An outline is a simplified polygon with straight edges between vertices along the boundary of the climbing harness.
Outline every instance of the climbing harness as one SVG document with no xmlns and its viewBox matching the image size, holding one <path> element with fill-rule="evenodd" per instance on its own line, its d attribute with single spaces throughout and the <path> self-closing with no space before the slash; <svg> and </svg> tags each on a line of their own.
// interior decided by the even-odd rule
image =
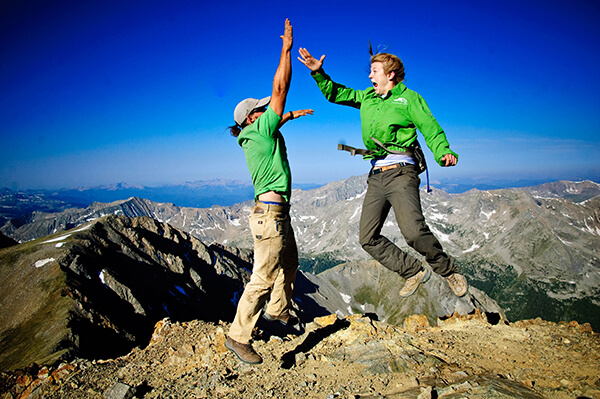
<svg viewBox="0 0 600 399">
<path fill-rule="evenodd" d="M 378 140 L 372 137 L 370 137 L 372 141 L 388 153 L 402 155 L 410 155 L 416 162 L 417 169 L 419 174 L 425 171 L 426 173 L 426 189 L 428 193 L 432 192 L 430 187 L 428 170 L 425 157 L 418 141 L 415 141 L 415 145 L 406 151 L 402 151 L 389 149 L 386 145 L 391 143 L 385 144 Z M 353 147 L 340 143 L 338 146 L 338 150 L 351 152 L 349 153 L 353 156 L 358 155 L 366 156 L 364 155 L 374 155 L 375 151 Z"/>
</svg>

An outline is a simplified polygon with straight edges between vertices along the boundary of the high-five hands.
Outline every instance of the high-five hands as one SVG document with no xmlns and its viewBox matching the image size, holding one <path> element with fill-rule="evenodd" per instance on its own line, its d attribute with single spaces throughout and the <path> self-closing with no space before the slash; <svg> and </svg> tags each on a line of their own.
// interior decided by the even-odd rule
<svg viewBox="0 0 600 399">
<path fill-rule="evenodd" d="M 308 67 L 311 71 L 315 72 L 322 68 L 323 62 L 325 58 L 323 54 L 319 60 L 315 59 L 308 51 L 306 48 L 299 48 L 300 57 L 298 57 L 298 60 Z"/>
</svg>

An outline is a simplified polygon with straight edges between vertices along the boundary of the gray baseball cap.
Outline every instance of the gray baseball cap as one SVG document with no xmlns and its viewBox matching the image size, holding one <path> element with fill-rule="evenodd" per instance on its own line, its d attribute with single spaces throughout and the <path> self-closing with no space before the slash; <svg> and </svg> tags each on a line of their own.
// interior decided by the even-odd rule
<svg viewBox="0 0 600 399">
<path fill-rule="evenodd" d="M 262 99 L 249 98 L 242 101 L 237 105 L 234 111 L 234 119 L 237 124 L 241 126 L 246 119 L 247 116 L 255 109 L 264 107 L 270 103 L 271 98 L 270 96 Z"/>
</svg>

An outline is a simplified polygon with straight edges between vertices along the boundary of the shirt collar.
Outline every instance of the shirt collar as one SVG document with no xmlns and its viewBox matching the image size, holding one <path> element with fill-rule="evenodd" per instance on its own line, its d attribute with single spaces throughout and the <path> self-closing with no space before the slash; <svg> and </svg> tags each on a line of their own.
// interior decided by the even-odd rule
<svg viewBox="0 0 600 399">
<path fill-rule="evenodd" d="M 406 85 L 402 82 L 400 82 L 390 90 L 391 93 L 395 95 L 401 94 L 405 89 L 406 91 Z"/>
<path fill-rule="evenodd" d="M 405 89 L 406 91 L 406 85 L 402 82 L 401 82 L 395 86 L 384 95 L 380 95 L 379 97 L 384 100 L 388 98 L 393 95 L 395 96 L 400 95 Z"/>
</svg>

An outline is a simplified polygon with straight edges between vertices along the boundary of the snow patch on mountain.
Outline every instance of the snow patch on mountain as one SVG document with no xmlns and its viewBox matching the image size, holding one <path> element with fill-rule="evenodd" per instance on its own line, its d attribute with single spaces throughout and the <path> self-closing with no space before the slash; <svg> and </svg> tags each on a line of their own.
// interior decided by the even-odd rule
<svg viewBox="0 0 600 399">
<path fill-rule="evenodd" d="M 35 267 L 38 268 L 45 266 L 45 265 L 53 262 L 56 260 L 53 258 L 49 258 L 41 260 L 35 262 Z"/>
</svg>

